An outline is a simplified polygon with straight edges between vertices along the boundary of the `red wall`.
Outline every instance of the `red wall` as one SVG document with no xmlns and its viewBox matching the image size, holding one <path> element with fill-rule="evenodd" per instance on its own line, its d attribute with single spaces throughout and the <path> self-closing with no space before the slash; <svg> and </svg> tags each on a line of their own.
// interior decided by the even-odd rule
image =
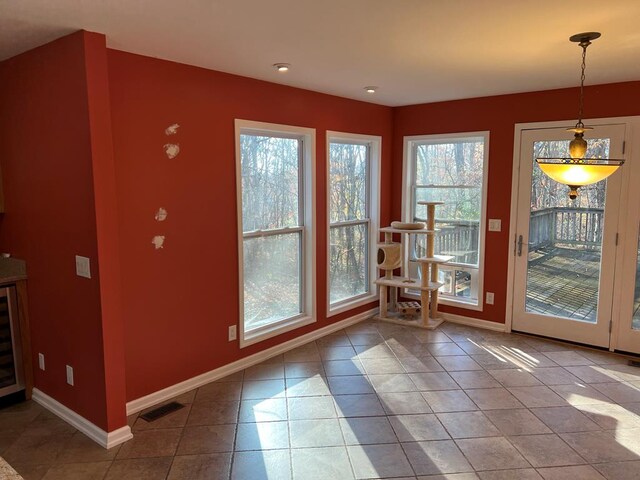
<svg viewBox="0 0 640 480">
<path fill-rule="evenodd" d="M 391 162 L 392 109 L 365 103 L 116 51 L 109 50 L 109 76 L 118 192 L 123 312 L 125 324 L 127 399 L 132 400 L 375 306 L 375 303 L 330 319 L 326 319 L 326 191 L 325 131 L 330 130 L 382 136 L 382 224 L 389 221 Z M 227 327 L 238 322 L 238 269 L 234 118 L 316 128 L 316 180 L 317 302 L 318 322 L 243 349 L 237 343 L 227 341 Z M 166 159 L 162 146 L 174 141 L 180 144 L 181 154 L 172 160 Z M 154 214 L 160 206 L 168 210 L 168 219 L 162 223 L 154 221 Z M 156 251 L 150 241 L 156 235 L 166 235 L 164 248 Z M 168 137 L 163 132 L 172 123 L 181 124 L 177 135 Z"/>
<path fill-rule="evenodd" d="M 100 290 L 107 419 L 107 432 L 126 425 L 126 396 L 124 338 L 124 327 L 121 306 L 121 281 L 116 180 L 111 122 L 106 40 L 104 35 L 84 32 L 85 54 L 91 147 L 96 225 L 97 257 Z"/>
<path fill-rule="evenodd" d="M 403 136 L 410 135 L 490 130 L 488 217 L 502 219 L 502 233 L 487 233 L 485 290 L 496 292 L 495 304 L 480 312 L 442 306 L 443 310 L 499 322 L 504 322 L 511 177 L 515 123 L 568 119 L 576 109 L 577 89 L 571 89 L 455 101 L 393 109 L 107 49 L 102 35 L 80 32 L 0 63 L 0 137 L 6 208 L 0 231 L 0 248 L 28 261 L 33 350 L 47 355 L 47 372 L 36 371 L 36 386 L 102 428 L 110 431 L 125 424 L 124 401 L 130 401 L 375 306 L 375 302 L 327 320 L 326 315 L 326 130 L 383 136 L 382 161 L 381 224 L 400 217 Z M 317 323 L 240 350 L 237 342 L 227 342 L 227 327 L 238 322 L 238 285 L 234 122 L 235 118 L 316 128 L 317 239 Z M 588 87 L 586 109 L 592 118 L 640 114 L 640 82 Z M 75 276 L 74 254 L 91 257 L 93 280 Z M 170 161 L 161 147 L 173 141 L 180 143 L 181 154 Z M 64 364 L 75 368 L 76 387 L 65 385 Z M 166 235 L 165 248 L 156 251 L 150 242 L 154 235 Z M 154 221 L 154 212 L 163 206 L 170 214 L 164 223 Z M 177 136 L 166 137 L 164 129 L 175 122 L 181 124 Z"/>
<path fill-rule="evenodd" d="M 415 135 L 483 131 L 490 131 L 487 218 L 502 218 L 502 232 L 486 232 L 484 289 L 495 293 L 495 305 L 485 305 L 482 312 L 440 305 L 440 310 L 466 316 L 503 323 L 505 322 L 508 256 L 513 245 L 508 239 L 515 123 L 569 120 L 566 124 L 571 125 L 576 121 L 571 117 L 577 112 L 578 88 L 479 98 L 394 108 L 392 203 L 392 218 L 400 218 L 402 190 L 403 137 Z M 593 86 L 585 88 L 585 110 L 589 118 L 640 115 L 640 82 L 623 83 Z"/>
<path fill-rule="evenodd" d="M 3 153 L 0 157 L 6 205 L 0 232 L 0 249 L 27 261 L 32 348 L 35 361 L 39 351 L 46 356 L 46 371 L 35 370 L 35 386 L 103 429 L 112 430 L 126 424 L 123 381 L 116 381 L 107 388 L 105 376 L 105 355 L 108 351 L 117 366 L 118 349 L 106 348 L 103 341 L 101 290 L 112 284 L 108 281 L 101 285 L 97 260 L 100 247 L 97 240 L 96 206 L 116 197 L 94 191 L 94 176 L 101 185 L 101 171 L 93 169 L 110 150 L 110 133 L 99 130 L 104 123 L 104 111 L 99 109 L 99 95 L 109 91 L 104 84 L 96 87 L 88 84 L 106 62 L 105 37 L 79 32 L 0 63 L 0 143 Z M 75 275 L 75 254 L 91 258 L 92 279 L 81 278 Z M 75 386 L 66 385 L 66 364 L 74 368 Z M 116 326 L 122 318 L 108 314 L 109 323 Z M 111 256 L 101 255 L 107 261 Z"/>
</svg>

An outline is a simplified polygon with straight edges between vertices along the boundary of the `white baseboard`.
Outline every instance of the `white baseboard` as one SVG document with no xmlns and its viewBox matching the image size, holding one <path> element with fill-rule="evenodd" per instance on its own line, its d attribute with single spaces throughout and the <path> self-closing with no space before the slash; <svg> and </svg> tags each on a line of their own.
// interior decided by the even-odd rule
<svg viewBox="0 0 640 480">
<path fill-rule="evenodd" d="M 449 313 L 439 312 L 442 317 L 449 322 L 459 324 L 470 326 L 501 332 L 505 332 L 506 330 L 505 324 L 483 320 Z"/>
<path fill-rule="evenodd" d="M 131 401 L 126 404 L 127 414 L 128 416 L 211 382 L 245 369 L 251 366 L 262 362 L 267 359 L 280 354 L 325 336 L 371 317 L 378 312 L 378 307 L 313 331 L 306 334 L 231 363 L 147 395 Z"/>
<path fill-rule="evenodd" d="M 32 399 L 36 402 L 62 419 L 86 435 L 100 445 L 108 449 L 125 442 L 133 437 L 129 426 L 125 426 L 111 432 L 107 432 L 101 429 L 80 415 L 38 389 L 34 388 L 32 394 Z"/>
</svg>

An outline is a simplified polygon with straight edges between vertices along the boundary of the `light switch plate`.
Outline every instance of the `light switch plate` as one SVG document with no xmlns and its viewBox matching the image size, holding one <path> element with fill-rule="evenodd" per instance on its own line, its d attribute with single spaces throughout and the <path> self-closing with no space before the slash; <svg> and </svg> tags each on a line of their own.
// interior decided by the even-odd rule
<svg viewBox="0 0 640 480">
<path fill-rule="evenodd" d="M 493 305 L 494 303 L 494 293 L 492 292 L 486 292 L 486 303 L 489 305 Z"/>
<path fill-rule="evenodd" d="M 74 374 L 72 366 L 66 365 L 66 374 L 67 384 L 71 385 L 72 387 L 74 384 Z"/>
<path fill-rule="evenodd" d="M 90 265 L 90 259 L 86 257 L 75 255 L 76 269 L 76 275 L 82 277 L 87 278 L 91 278 Z"/>
<path fill-rule="evenodd" d="M 501 230 L 501 219 L 489 219 L 489 223 L 488 230 L 491 231 L 496 232 L 500 232 Z"/>
<path fill-rule="evenodd" d="M 237 330 L 236 325 L 231 325 L 233 326 L 229 326 L 228 331 L 228 339 L 229 341 L 233 341 L 236 340 L 237 336 Z"/>
<path fill-rule="evenodd" d="M 38 353 L 38 360 L 39 368 L 44 371 L 45 369 L 45 359 L 44 354 L 40 353 Z"/>
</svg>

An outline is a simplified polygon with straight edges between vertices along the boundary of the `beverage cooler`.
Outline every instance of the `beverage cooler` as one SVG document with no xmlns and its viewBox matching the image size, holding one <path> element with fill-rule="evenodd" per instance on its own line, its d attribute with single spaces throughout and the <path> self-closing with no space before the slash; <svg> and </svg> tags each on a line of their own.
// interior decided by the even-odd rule
<svg viewBox="0 0 640 480">
<path fill-rule="evenodd" d="M 21 344 L 20 326 L 18 320 L 17 299 L 15 286 L 0 287 L 0 397 L 14 393 L 24 389 L 24 381 L 23 362 Z"/>
</svg>

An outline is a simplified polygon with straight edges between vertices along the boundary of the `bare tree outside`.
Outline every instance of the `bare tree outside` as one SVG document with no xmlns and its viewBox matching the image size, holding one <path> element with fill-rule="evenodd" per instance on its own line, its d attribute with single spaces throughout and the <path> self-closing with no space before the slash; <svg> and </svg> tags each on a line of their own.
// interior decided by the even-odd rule
<svg viewBox="0 0 640 480">
<path fill-rule="evenodd" d="M 370 149 L 368 145 L 351 143 L 331 142 L 329 150 L 329 203 L 330 239 L 329 262 L 330 303 L 334 304 L 368 292 L 370 284 L 368 262 L 370 217 L 369 188 Z"/>
<path fill-rule="evenodd" d="M 603 181 L 579 188 L 579 195 L 575 200 L 571 200 L 568 195 L 568 187 L 553 180 L 542 172 L 543 171 L 534 163 L 532 182 L 531 205 L 532 211 L 555 207 L 590 208 L 603 209 L 606 195 L 606 182 Z M 569 139 L 560 141 L 540 141 L 534 143 L 534 158 L 554 158 L 568 155 Z M 595 158 L 607 158 L 609 154 L 609 139 L 589 139 L 587 156 Z"/>
<path fill-rule="evenodd" d="M 415 149 L 415 169 L 414 220 L 424 221 L 426 217 L 426 207 L 418 205 L 418 201 L 440 201 L 445 203 L 436 209 L 436 227 L 439 231 L 435 238 L 435 253 L 454 256 L 453 262 L 440 269 L 440 279 L 445 285 L 440 291 L 445 294 L 477 300 L 477 293 L 472 287 L 478 283 L 472 281 L 472 275 L 477 274 L 479 263 L 480 224 L 482 209 L 482 193 L 485 152 L 484 140 L 481 136 L 467 138 L 418 143 Z M 425 238 L 416 238 L 415 252 L 416 256 L 423 256 L 425 252 Z"/>
<path fill-rule="evenodd" d="M 436 227 L 441 230 L 436 236 L 435 253 L 454 255 L 454 263 L 477 265 L 478 259 L 479 237 L 478 233 L 482 204 L 482 188 L 484 153 L 484 141 L 461 141 L 418 145 L 416 152 L 416 201 L 441 201 L 445 203 L 436 209 Z M 424 221 L 427 208 L 416 204 L 416 218 Z"/>
<path fill-rule="evenodd" d="M 242 198 L 243 232 L 259 230 L 269 230 L 299 225 L 300 203 L 301 194 L 299 186 L 301 176 L 300 141 L 297 139 L 251 135 L 241 135 L 240 140 L 242 168 Z"/>
<path fill-rule="evenodd" d="M 294 138 L 242 134 L 240 139 L 242 174 L 242 198 L 244 285 L 244 311 L 245 329 L 250 330 L 296 316 L 302 312 L 302 233 L 301 228 L 303 219 L 301 181 L 302 172 L 301 161 L 301 140 Z"/>
</svg>

